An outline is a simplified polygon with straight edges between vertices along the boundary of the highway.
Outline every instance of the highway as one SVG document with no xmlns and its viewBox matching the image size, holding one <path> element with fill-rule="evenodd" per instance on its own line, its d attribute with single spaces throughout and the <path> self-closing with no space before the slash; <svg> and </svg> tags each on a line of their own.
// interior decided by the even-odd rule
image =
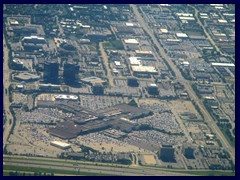
<svg viewBox="0 0 240 180">
<path fill-rule="evenodd" d="M 10 104 L 9 94 L 10 78 L 11 72 L 8 65 L 9 59 L 9 51 L 6 44 L 5 35 L 3 39 L 4 54 L 3 71 L 3 77 L 4 95 L 3 99 L 4 101 L 4 108 L 6 119 L 5 126 L 4 124 L 3 141 L 4 145 L 3 146 L 3 150 L 8 142 L 8 139 L 10 131 L 13 125 L 13 120 L 14 120 L 9 108 Z"/>
<path fill-rule="evenodd" d="M 228 150 L 232 159 L 234 164 L 235 164 L 235 148 L 231 146 L 224 136 L 223 134 L 216 124 L 211 116 L 205 108 L 201 101 L 199 100 L 197 96 L 193 90 L 189 81 L 185 80 L 178 68 L 175 65 L 169 56 L 165 53 L 164 48 L 160 45 L 158 41 L 154 35 L 151 28 L 148 25 L 142 17 L 137 8 L 136 5 L 131 4 L 130 6 L 131 6 L 136 17 L 136 18 L 139 23 L 151 38 L 153 42 L 157 47 L 159 51 L 155 51 L 157 52 L 167 61 L 169 65 L 176 75 L 176 77 L 177 81 L 182 82 L 184 85 L 188 93 L 191 100 L 194 101 L 199 108 L 203 115 L 205 120 L 210 128 L 216 133 L 217 137 L 221 142 L 224 148 Z"/>
<path fill-rule="evenodd" d="M 59 170 L 76 171 L 80 170 L 80 172 L 96 173 L 113 175 L 134 176 L 138 175 L 139 176 L 147 176 L 145 175 L 154 176 L 177 176 L 182 175 L 186 176 L 191 174 L 184 173 L 184 171 L 176 172 L 170 172 L 169 169 L 165 169 L 161 170 L 160 168 L 150 167 L 134 166 L 136 167 L 119 166 L 109 165 L 104 165 L 104 163 L 95 163 L 89 164 L 83 163 L 80 161 L 75 161 L 59 159 L 56 162 L 56 159 L 47 158 L 43 159 L 36 159 L 32 157 L 20 156 L 19 157 L 15 156 L 9 156 L 4 155 L 3 159 L 4 165 L 5 166 L 9 165 L 10 166 L 32 167 L 35 168 L 43 168 L 55 170 Z"/>
</svg>

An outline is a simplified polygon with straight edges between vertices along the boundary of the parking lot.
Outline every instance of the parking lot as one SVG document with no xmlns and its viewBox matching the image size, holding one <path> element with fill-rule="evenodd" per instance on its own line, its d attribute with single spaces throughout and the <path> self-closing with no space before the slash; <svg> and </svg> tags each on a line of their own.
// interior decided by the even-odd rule
<svg viewBox="0 0 240 180">
<path fill-rule="evenodd" d="M 20 109 L 16 111 L 16 118 L 17 118 L 19 122 L 23 123 L 55 123 L 61 121 L 66 117 L 70 117 L 73 115 L 70 113 L 64 113 L 61 111 L 56 109 L 50 108 L 39 108 L 37 109 L 36 109 L 31 112 L 27 112 L 23 111 Z"/>
<path fill-rule="evenodd" d="M 128 98 L 124 97 L 108 96 L 99 96 L 89 95 L 87 96 L 83 95 L 79 95 L 80 101 L 80 105 L 84 107 L 88 108 L 92 110 L 104 109 L 105 108 L 110 107 L 114 105 L 125 103 L 129 102 L 128 101 Z"/>
<path fill-rule="evenodd" d="M 69 140 L 73 143 L 79 143 L 92 148 L 101 152 L 141 152 L 145 152 L 147 151 L 143 149 L 136 146 L 132 145 L 127 142 L 115 139 L 111 137 L 104 135 L 103 132 L 97 132 L 95 133 L 88 134 L 86 135 L 80 136 L 72 140 Z"/>
<path fill-rule="evenodd" d="M 134 145 L 147 150 L 153 151 L 155 152 L 160 150 L 161 145 L 167 145 L 180 144 L 186 141 L 186 139 L 185 137 L 170 135 L 153 130 L 150 130 L 146 131 L 135 131 L 129 134 L 127 138 L 123 139 L 125 140 L 123 141 Z"/>
</svg>

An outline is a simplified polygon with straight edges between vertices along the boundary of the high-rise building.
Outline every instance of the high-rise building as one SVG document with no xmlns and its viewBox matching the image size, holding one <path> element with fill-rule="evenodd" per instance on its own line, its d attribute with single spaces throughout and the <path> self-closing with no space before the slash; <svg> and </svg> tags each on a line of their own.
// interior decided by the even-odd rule
<svg viewBox="0 0 240 180">
<path fill-rule="evenodd" d="M 63 77 L 66 84 L 72 84 L 76 83 L 78 79 L 79 69 L 80 68 L 79 65 L 72 63 L 68 63 L 70 62 L 64 64 L 64 66 Z"/>
<path fill-rule="evenodd" d="M 195 157 L 194 153 L 195 149 L 192 147 L 183 147 L 183 155 L 188 159 L 195 159 Z"/>
<path fill-rule="evenodd" d="M 104 87 L 101 83 L 97 83 L 95 84 L 94 84 L 92 88 L 93 94 L 99 95 L 103 95 L 104 93 Z"/>
<path fill-rule="evenodd" d="M 169 145 L 163 145 L 160 150 L 159 153 L 159 159 L 160 159 L 164 162 L 176 162 L 175 155 L 174 151 L 175 151 L 173 147 Z"/>
<path fill-rule="evenodd" d="M 59 65 L 58 63 L 54 61 L 49 61 L 51 62 L 45 62 L 44 65 L 44 73 L 43 77 L 45 82 L 50 83 L 54 83 L 54 84 L 58 83 L 58 79 Z"/>
<path fill-rule="evenodd" d="M 129 77 L 127 80 L 128 87 L 129 86 L 134 87 L 138 87 L 139 85 L 139 83 L 137 79 L 133 77 Z"/>
<path fill-rule="evenodd" d="M 155 84 L 149 84 L 147 88 L 149 94 L 152 95 L 159 95 L 158 86 Z"/>
</svg>

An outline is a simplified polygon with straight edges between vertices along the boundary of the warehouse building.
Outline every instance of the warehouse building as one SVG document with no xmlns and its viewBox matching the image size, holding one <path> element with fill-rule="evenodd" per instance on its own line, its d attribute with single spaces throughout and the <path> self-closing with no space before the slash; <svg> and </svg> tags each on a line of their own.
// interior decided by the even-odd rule
<svg viewBox="0 0 240 180">
<path fill-rule="evenodd" d="M 25 73 L 20 73 L 14 76 L 15 81 L 16 80 L 23 81 L 35 81 L 41 78 L 40 77 L 40 76 L 29 73 L 23 72 Z"/>
<path fill-rule="evenodd" d="M 143 74 L 158 74 L 158 71 L 154 68 L 156 67 L 150 66 L 143 66 L 139 65 L 141 66 L 131 66 L 132 70 L 134 74 L 134 75 Z"/>
<path fill-rule="evenodd" d="M 106 84 L 106 81 L 105 81 L 100 78 L 95 76 L 90 76 L 92 77 L 88 77 L 81 79 L 81 83 L 82 82 L 86 84 L 90 84 L 89 85 L 93 86 L 93 85 L 98 83 L 99 84 L 104 84 L 102 85 Z"/>
<path fill-rule="evenodd" d="M 71 145 L 63 142 L 57 141 L 52 141 L 50 144 L 53 146 L 60 148 L 61 149 L 65 149 L 63 150 L 68 149 L 72 146 Z"/>
<path fill-rule="evenodd" d="M 40 44 L 46 43 L 45 39 L 43 37 L 33 36 L 28 36 L 30 37 L 25 37 L 21 40 L 25 43 L 29 43 Z"/>
<path fill-rule="evenodd" d="M 133 66 L 137 66 L 141 65 L 141 60 L 140 62 L 139 57 L 129 57 L 130 65 Z"/>
<path fill-rule="evenodd" d="M 135 39 L 126 39 L 123 41 L 127 44 L 139 44 L 139 41 Z"/>
<path fill-rule="evenodd" d="M 135 50 L 136 55 L 141 56 L 148 57 L 152 57 L 153 55 L 152 51 L 147 51 L 139 50 Z"/>
</svg>

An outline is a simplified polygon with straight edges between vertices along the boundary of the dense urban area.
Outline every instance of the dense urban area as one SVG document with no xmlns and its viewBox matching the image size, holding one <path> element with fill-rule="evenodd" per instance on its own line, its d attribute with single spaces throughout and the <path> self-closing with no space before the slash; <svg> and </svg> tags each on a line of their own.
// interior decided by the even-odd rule
<svg viewBox="0 0 240 180">
<path fill-rule="evenodd" d="M 3 100 L 4 104 L 3 115 L 3 175 L 9 176 L 39 175 L 43 176 L 82 175 L 112 176 L 116 175 L 127 176 L 137 175 L 142 176 L 190 176 L 201 175 L 206 176 L 235 175 L 235 5 L 227 4 L 116 4 L 3 4 Z"/>
</svg>

